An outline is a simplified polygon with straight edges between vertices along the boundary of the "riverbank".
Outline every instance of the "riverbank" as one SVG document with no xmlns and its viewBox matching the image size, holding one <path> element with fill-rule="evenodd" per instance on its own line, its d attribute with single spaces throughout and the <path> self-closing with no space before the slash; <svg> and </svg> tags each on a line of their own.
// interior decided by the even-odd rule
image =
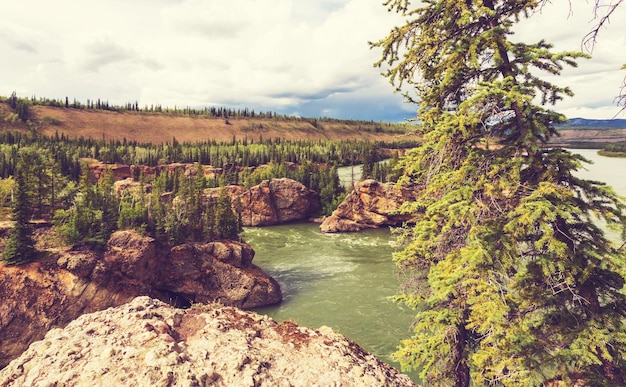
<svg viewBox="0 0 626 387">
<path fill-rule="evenodd" d="M 618 152 L 602 150 L 598 150 L 598 155 L 606 157 L 621 158 L 626 158 L 626 152 Z"/>
</svg>

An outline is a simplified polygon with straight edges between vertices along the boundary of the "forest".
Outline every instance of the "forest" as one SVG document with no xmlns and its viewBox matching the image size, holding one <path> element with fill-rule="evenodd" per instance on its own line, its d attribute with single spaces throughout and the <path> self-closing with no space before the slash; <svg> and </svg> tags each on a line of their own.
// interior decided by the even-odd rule
<svg viewBox="0 0 626 387">
<path fill-rule="evenodd" d="M 620 142 L 618 143 L 606 144 L 599 152 L 600 155 L 611 157 L 626 157 L 626 142 Z"/>
<path fill-rule="evenodd" d="M 189 241 L 207 241 L 221 239 L 238 239 L 241 231 L 241 203 L 233 202 L 223 188 L 218 198 L 211 199 L 203 195 L 204 189 L 238 185 L 248 188 L 268 179 L 287 177 L 300 182 L 320 195 L 323 215 L 331 214 L 346 193 L 338 178 L 336 167 L 363 164 L 363 177 L 389 181 L 398 178 L 394 168 L 402 151 L 417 144 L 413 141 L 383 142 L 353 141 L 286 141 L 279 138 L 252 140 L 234 138 L 228 143 L 212 141 L 192 143 L 173 140 L 157 144 L 87 138 L 72 139 L 58 132 L 53 136 L 41 135 L 29 119 L 28 110 L 34 100 L 17 98 L 14 93 L 7 99 L 14 118 L 28 121 L 30 131 L 7 130 L 0 133 L 0 215 L 16 222 L 3 257 L 6 263 L 21 263 L 34 257 L 31 220 L 40 219 L 53 224 L 57 235 L 67 244 L 102 249 L 112 232 L 119 229 L 135 229 L 154 237 L 160 242 L 174 245 Z M 114 193 L 114 179 L 110 170 L 97 180 L 90 172 L 89 164 L 96 161 L 108 165 L 129 165 L 139 189 Z M 142 167 L 175 166 L 153 174 L 143 174 Z M 195 164 L 195 174 L 184 174 L 184 164 Z M 204 166 L 215 172 L 206 176 Z M 391 159 L 385 163 L 378 163 L 384 159 Z"/>
</svg>

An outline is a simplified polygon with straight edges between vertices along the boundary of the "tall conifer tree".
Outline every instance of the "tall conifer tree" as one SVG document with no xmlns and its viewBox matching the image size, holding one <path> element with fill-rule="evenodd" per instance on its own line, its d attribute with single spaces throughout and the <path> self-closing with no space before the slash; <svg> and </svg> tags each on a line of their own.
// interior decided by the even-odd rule
<svg viewBox="0 0 626 387">
<path fill-rule="evenodd" d="M 37 255 L 33 238 L 33 231 L 32 227 L 29 223 L 31 212 L 31 207 L 27 184 L 22 173 L 23 163 L 19 162 L 16 170 L 15 177 L 15 184 L 16 188 L 15 197 L 12 205 L 12 209 L 14 225 L 10 232 L 8 241 L 2 254 L 3 261 L 8 265 L 27 263 L 35 259 Z"/>
<path fill-rule="evenodd" d="M 409 20 L 374 45 L 384 50 L 380 64 L 389 64 L 388 77 L 397 88 L 410 87 L 407 98 L 419 104 L 418 127 L 425 143 L 404 157 L 402 183 L 415 185 L 422 192 L 417 202 L 405 204 L 404 210 L 414 214 L 415 226 L 405 228 L 400 238 L 405 248 L 394 257 L 398 267 L 406 271 L 409 279 L 398 299 L 418 309 L 413 337 L 403 342 L 395 356 L 407 368 L 420 368 L 423 379 L 435 385 L 543 385 L 550 382 L 570 384 L 579 382 L 590 385 L 623 385 L 626 365 L 626 299 L 623 292 L 626 254 L 608 239 L 596 224 L 599 220 L 624 231 L 624 205 L 611 189 L 597 182 L 581 180 L 573 174 L 585 160 L 565 150 L 547 148 L 548 141 L 557 134 L 554 124 L 565 121 L 565 117 L 544 107 L 572 93 L 539 77 L 542 73 L 558 75 L 565 65 L 575 66 L 581 52 L 554 52 L 545 40 L 530 44 L 512 41 L 514 24 L 536 11 L 543 1 L 481 0 L 428 0 L 413 8 L 409 0 L 388 0 L 386 5 Z"/>
</svg>

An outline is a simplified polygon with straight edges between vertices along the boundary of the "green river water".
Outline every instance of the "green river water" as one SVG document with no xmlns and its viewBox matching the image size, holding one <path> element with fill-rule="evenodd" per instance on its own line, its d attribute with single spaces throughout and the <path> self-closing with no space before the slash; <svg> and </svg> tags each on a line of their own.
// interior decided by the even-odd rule
<svg viewBox="0 0 626 387">
<path fill-rule="evenodd" d="M 284 300 L 280 305 L 256 310 L 279 321 L 293 320 L 300 325 L 315 328 L 325 325 L 355 341 L 384 361 L 391 362 L 389 356 L 402 338 L 409 336 L 411 322 L 414 316 L 412 311 L 388 300 L 397 291 L 399 284 L 391 257 L 391 238 L 388 230 L 371 230 L 358 233 L 338 234 L 324 234 L 320 232 L 317 224 L 302 223 L 260 228 L 250 228 L 245 231 L 244 238 L 256 251 L 254 262 L 280 283 Z"/>
<path fill-rule="evenodd" d="M 356 342 L 382 360 L 398 367 L 390 358 L 401 339 L 411 336 L 410 326 L 415 313 L 407 308 L 389 301 L 388 297 L 394 295 L 401 283 L 395 273 L 391 256 L 393 249 L 393 238 L 387 229 L 372 230 L 348 234 L 322 234 L 315 223 L 299 223 L 262 228 L 246 228 L 244 238 L 256 251 L 254 262 L 280 283 L 283 292 L 284 300 L 280 305 L 258 309 L 259 313 L 267 314 L 278 321 L 291 320 L 301 325 L 314 328 L 326 325 Z M 575 150 L 595 163 L 586 166 L 586 170 L 580 172 L 581 177 L 608 182 L 619 193 L 626 196 L 626 159 L 599 157 L 595 150 Z M 352 177 L 351 167 L 341 169 L 340 174 L 344 181 Z M 416 380 L 416 375 L 410 374 Z"/>
</svg>

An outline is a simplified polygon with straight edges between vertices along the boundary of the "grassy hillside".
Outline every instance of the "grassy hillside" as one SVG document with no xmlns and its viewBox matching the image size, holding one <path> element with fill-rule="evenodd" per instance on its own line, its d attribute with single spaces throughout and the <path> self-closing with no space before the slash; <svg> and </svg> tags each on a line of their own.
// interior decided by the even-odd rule
<svg viewBox="0 0 626 387">
<path fill-rule="evenodd" d="M 121 140 L 125 138 L 130 141 L 149 142 L 157 144 L 170 141 L 175 137 L 178 142 L 219 141 L 232 141 L 232 138 L 254 140 L 276 138 L 288 140 L 312 140 L 325 139 L 340 140 L 357 139 L 377 141 L 414 140 L 418 137 L 410 134 L 410 124 L 379 123 L 375 122 L 286 118 L 226 118 L 166 113 L 155 113 L 128 111 L 120 112 L 103 110 L 68 108 L 36 105 L 30 106 L 28 118 L 32 123 L 31 128 L 44 135 L 64 134 L 70 138 L 88 138 Z M 0 103 L 0 129 L 29 130 L 29 126 L 17 117 L 7 103 Z"/>
<path fill-rule="evenodd" d="M 621 119 L 603 120 L 597 120 L 578 118 L 574 118 L 564 124 L 558 125 L 557 128 L 560 136 L 551 140 L 551 145 L 578 148 L 603 148 L 606 144 L 624 142 L 626 139 L 626 120 Z"/>
<path fill-rule="evenodd" d="M 550 144 L 554 146 L 559 146 L 577 148 L 602 148 L 607 144 L 611 143 L 624 142 L 626 139 L 626 129 L 622 128 L 584 128 L 573 127 L 569 128 L 559 128 L 559 137 L 556 137 L 551 140 Z"/>
</svg>

